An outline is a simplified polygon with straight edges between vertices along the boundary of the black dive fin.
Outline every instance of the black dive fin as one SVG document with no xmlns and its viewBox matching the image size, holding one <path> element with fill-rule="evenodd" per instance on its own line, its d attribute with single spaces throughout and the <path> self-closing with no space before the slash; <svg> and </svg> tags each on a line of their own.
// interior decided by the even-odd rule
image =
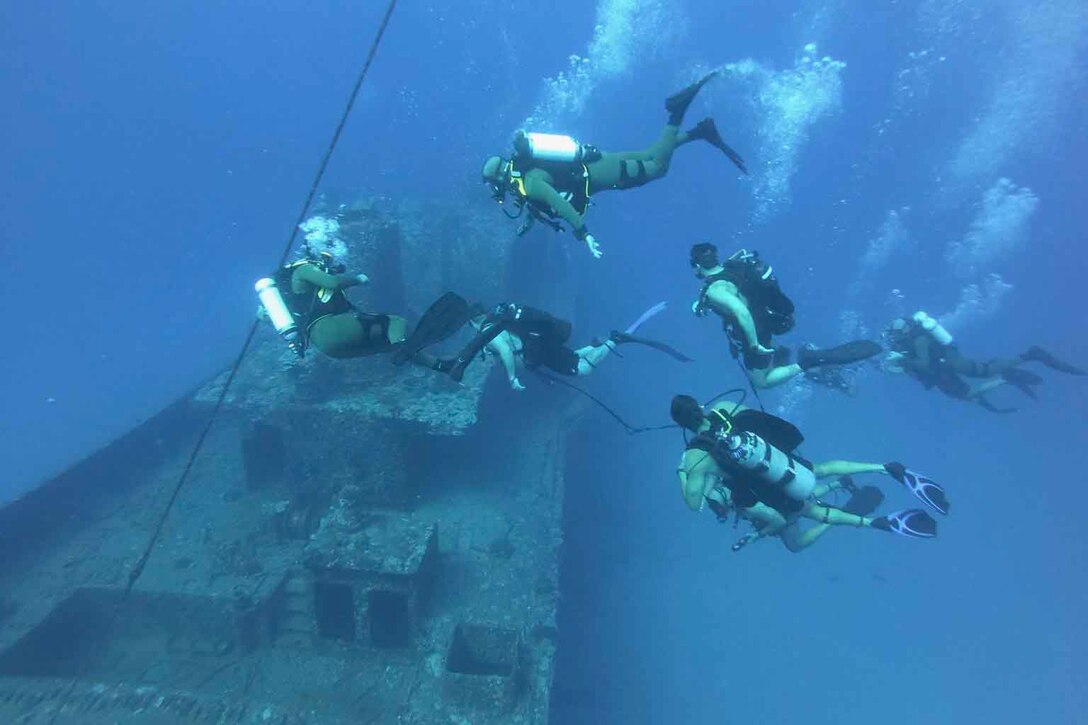
<svg viewBox="0 0 1088 725">
<path fill-rule="evenodd" d="M 840 365 L 858 362 L 881 353 L 883 348 L 877 343 L 867 340 L 857 340 L 826 349 L 815 349 L 803 348 L 798 351 L 797 360 L 800 367 L 804 370 L 823 365 Z"/>
<path fill-rule="evenodd" d="M 402 365 L 424 348 L 442 341 L 450 337 L 466 324 L 470 318 L 469 306 L 466 300 L 452 292 L 447 292 L 432 304 L 424 314 L 409 337 L 394 351 L 393 360 L 394 365 Z"/>
<path fill-rule="evenodd" d="M 1018 409 L 1010 407 L 996 407 L 989 399 L 981 395 L 975 396 L 975 401 L 984 409 L 990 412 L 998 414 L 1008 414 L 1015 413 Z"/>
<path fill-rule="evenodd" d="M 1006 382 L 1022 391 L 1024 394 L 1033 399 L 1038 399 L 1035 390 L 1030 386 L 1042 384 L 1043 379 L 1031 371 L 1015 368 L 1002 372 L 1001 376 Z"/>
<path fill-rule="evenodd" d="M 865 486 L 855 491 L 841 508 L 844 512 L 860 516 L 867 516 L 872 513 L 881 506 L 885 498 L 884 493 L 878 488 L 874 486 Z"/>
<path fill-rule="evenodd" d="M 610 339 L 617 344 L 640 344 L 660 351 L 682 362 L 693 362 L 693 360 L 674 348 L 662 342 L 634 336 L 624 332 L 618 331 L 612 331 Z"/>
<path fill-rule="evenodd" d="M 670 123 L 676 125 L 680 124 L 690 105 L 701 89 L 706 83 L 717 75 L 719 71 L 713 71 L 697 81 L 667 98 L 665 102 L 665 108 L 670 117 Z"/>
<path fill-rule="evenodd" d="M 1033 346 L 1021 357 L 1025 360 L 1036 361 L 1052 369 L 1069 374 L 1082 376 L 1088 374 L 1085 370 L 1063 361 L 1057 358 L 1052 354 L 1045 350 L 1037 346 Z"/>
</svg>

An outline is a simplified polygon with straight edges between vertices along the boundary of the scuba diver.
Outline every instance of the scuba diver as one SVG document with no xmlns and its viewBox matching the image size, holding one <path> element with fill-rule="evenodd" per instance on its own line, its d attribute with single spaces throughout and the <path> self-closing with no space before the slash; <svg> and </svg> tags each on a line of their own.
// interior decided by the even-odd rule
<svg viewBox="0 0 1088 725">
<path fill-rule="evenodd" d="M 708 506 L 723 522 L 732 510 L 755 526 L 755 532 L 742 537 L 732 548 L 735 552 L 758 539 L 778 535 L 789 550 L 796 552 L 808 547 L 833 526 L 846 526 L 872 528 L 915 538 L 936 537 L 937 522 L 923 509 L 907 509 L 876 517 L 869 516 L 884 499 L 878 490 L 856 489 L 849 476 L 865 473 L 881 473 L 892 477 L 933 510 L 946 515 L 951 507 L 943 489 L 930 479 L 895 462 L 881 464 L 834 460 L 815 464 L 800 456 L 796 450 L 805 439 L 797 428 L 781 418 L 735 404 L 717 404 L 706 410 L 691 396 L 676 395 L 671 402 L 671 417 L 677 425 L 694 435 L 687 443 L 678 471 L 682 495 L 687 506 L 697 512 Z M 837 489 L 851 492 L 851 499 L 842 508 L 825 504 L 820 498 Z M 799 524 L 802 518 L 816 521 L 818 525 L 802 531 Z M 817 481 L 831 476 L 839 479 L 825 485 Z"/>
<path fill-rule="evenodd" d="M 399 365 L 410 360 L 416 364 L 435 369 L 439 361 L 422 349 L 446 339 L 466 324 L 470 315 L 468 302 L 452 292 L 445 294 L 432 304 L 409 337 L 405 318 L 396 315 L 367 313 L 359 310 L 348 300 L 344 290 L 369 282 L 367 275 L 346 273 L 345 267 L 328 251 L 318 252 L 304 245 L 302 258 L 283 267 L 272 277 L 260 279 L 255 286 L 261 305 L 258 314 L 270 320 L 276 330 L 300 359 L 311 346 L 332 358 L 355 358 L 393 352 L 393 362 Z"/>
<path fill-rule="evenodd" d="M 525 390 L 518 377 L 519 365 L 533 370 L 543 367 L 564 376 L 587 376 L 620 344 L 641 344 L 661 351 L 683 362 L 692 362 L 689 358 L 664 343 L 635 336 L 636 332 L 645 322 L 665 309 L 667 305 L 663 302 L 650 308 L 624 331 L 613 331 L 608 339 L 575 350 L 567 346 L 573 328 L 570 323 L 532 307 L 510 303 L 500 304 L 489 313 L 479 312 L 470 320 L 477 333 L 455 359 L 441 361 L 436 369 L 446 372 L 456 381 L 461 381 L 468 365 L 482 352 L 496 355 L 502 363 L 511 387 L 516 390 Z"/>
<path fill-rule="evenodd" d="M 1086 371 L 1063 361 L 1038 346 L 1033 346 L 1016 357 L 979 362 L 966 357 L 959 350 L 951 334 L 935 319 L 923 311 L 917 311 L 912 317 L 895 319 L 885 331 L 884 336 L 890 351 L 882 362 L 882 367 L 886 372 L 910 375 L 928 389 L 935 387 L 951 398 L 978 403 L 984 409 L 997 413 L 1011 413 L 1016 409 L 996 407 L 987 397 L 987 393 L 1005 384 L 1013 385 L 1032 398 L 1037 398 L 1033 387 L 1042 383 L 1043 378 L 1030 371 L 1019 368 L 1027 362 L 1037 362 L 1052 369 L 1069 374 L 1083 376 Z M 971 383 L 963 378 L 977 379 Z"/>
<path fill-rule="evenodd" d="M 692 310 L 699 317 L 711 310 L 722 319 L 733 357 L 739 360 L 754 388 L 770 388 L 781 384 L 800 374 L 822 367 L 844 365 L 861 361 L 881 352 L 880 344 L 867 340 L 858 340 L 827 349 L 818 349 L 808 344 L 797 351 L 797 363 L 790 363 L 789 348 L 772 346 L 772 336 L 788 333 L 794 326 L 794 304 L 782 291 L 770 265 L 760 259 L 758 252 L 741 249 L 722 263 L 715 244 L 697 243 L 690 250 L 690 264 L 697 277 L 705 282 Z M 849 382 L 824 370 L 813 374 L 814 381 L 848 392 Z"/>
<path fill-rule="evenodd" d="M 615 189 L 624 190 L 641 186 L 666 176 L 674 149 L 691 141 L 702 140 L 718 148 L 746 175 L 747 170 L 743 159 L 722 140 L 713 119 L 707 117 L 685 133 L 680 131 L 686 111 L 705 83 L 716 75 L 716 70 L 665 100 L 668 122 L 658 141 L 645 150 L 629 152 L 603 152 L 594 146 L 582 144 L 569 136 L 519 131 L 515 136 L 511 159 L 493 155 L 486 160 L 482 170 L 483 181 L 490 187 L 493 199 L 503 205 L 508 193 L 513 195 L 517 212 L 508 216 L 518 219 L 527 209 L 528 215 L 518 231 L 520 237 L 538 220 L 558 231 L 562 231 L 560 220 L 567 222 L 578 241 L 584 241 L 595 259 L 603 256 L 598 242 L 589 232 L 584 219 L 592 196 L 598 192 Z"/>
</svg>

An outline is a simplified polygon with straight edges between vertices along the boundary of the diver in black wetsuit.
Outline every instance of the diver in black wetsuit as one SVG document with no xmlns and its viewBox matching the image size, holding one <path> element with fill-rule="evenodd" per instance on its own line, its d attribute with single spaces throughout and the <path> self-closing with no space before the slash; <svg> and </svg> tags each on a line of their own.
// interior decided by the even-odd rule
<svg viewBox="0 0 1088 725">
<path fill-rule="evenodd" d="M 691 248 L 690 265 L 704 285 L 691 309 L 699 317 L 711 312 L 721 318 L 733 356 L 743 362 L 743 367 L 753 386 L 759 388 L 775 387 L 803 373 L 812 373 L 813 380 L 848 392 L 848 384 L 827 368 L 858 362 L 881 353 L 880 344 L 866 340 L 857 340 L 826 349 L 804 346 L 798 350 L 796 363 L 790 363 L 790 349 L 774 344 L 773 337 L 789 332 L 794 326 L 794 304 L 781 289 L 771 267 L 754 251 L 740 250 L 724 261 L 719 261 L 717 248 L 711 243 L 698 243 Z"/>
<path fill-rule="evenodd" d="M 923 311 L 918 311 L 910 318 L 899 318 L 883 333 L 890 351 L 881 365 L 886 372 L 908 374 L 927 388 L 936 388 L 950 397 L 975 403 L 992 412 L 1002 413 L 1013 412 L 1012 408 L 998 408 L 987 398 L 987 393 L 1005 384 L 1013 385 L 1032 398 L 1036 397 L 1033 387 L 1042 383 L 1043 378 L 1020 367 L 1027 362 L 1038 362 L 1049 368 L 1069 374 L 1083 376 L 1085 371 L 1061 360 L 1036 345 L 1015 357 L 978 362 L 963 355 L 949 332 L 936 320 Z M 964 378 L 975 379 L 970 382 Z"/>
<path fill-rule="evenodd" d="M 613 331 L 607 340 L 576 349 L 570 348 L 571 324 L 536 308 L 504 302 L 488 313 L 480 312 L 470 320 L 478 333 L 454 360 L 441 361 L 436 369 L 447 372 L 454 380 L 460 381 L 468 365 L 482 352 L 490 352 L 498 356 L 506 372 L 511 387 L 516 390 L 524 390 L 517 374 L 520 365 L 533 369 L 544 367 L 563 376 L 583 376 L 591 374 L 604 358 L 620 344 L 636 343 L 655 348 L 681 361 L 690 363 L 690 359 L 663 343 L 634 336 L 640 326 L 665 309 L 665 302 L 653 306 L 624 331 Z"/>
</svg>

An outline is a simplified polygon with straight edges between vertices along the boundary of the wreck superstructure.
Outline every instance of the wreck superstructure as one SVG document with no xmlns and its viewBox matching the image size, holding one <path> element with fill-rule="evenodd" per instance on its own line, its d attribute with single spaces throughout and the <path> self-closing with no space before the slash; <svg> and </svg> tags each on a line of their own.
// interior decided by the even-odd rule
<svg viewBox="0 0 1088 725">
<path fill-rule="evenodd" d="M 574 411 L 567 396 L 549 399 L 512 425 L 508 418 L 487 415 L 489 398 L 507 391 L 487 384 L 488 365 L 474 364 L 462 385 L 419 368 L 395 368 L 383 359 L 334 361 L 315 355 L 298 365 L 271 332 L 262 332 L 239 373 L 140 580 L 126 597 L 127 578 L 154 528 L 225 379 L 223 375 L 84 462 L 0 511 L 0 543 L 6 554 L 0 567 L 0 720 L 10 722 L 546 723 L 555 658 L 565 434 Z M 488 303 L 503 299 L 510 242 L 469 212 L 405 205 L 390 210 L 368 201 L 341 210 L 341 225 L 358 264 L 376 280 L 362 304 L 369 308 L 419 311 L 446 288 Z M 570 314 L 557 293 L 555 311 Z"/>
</svg>

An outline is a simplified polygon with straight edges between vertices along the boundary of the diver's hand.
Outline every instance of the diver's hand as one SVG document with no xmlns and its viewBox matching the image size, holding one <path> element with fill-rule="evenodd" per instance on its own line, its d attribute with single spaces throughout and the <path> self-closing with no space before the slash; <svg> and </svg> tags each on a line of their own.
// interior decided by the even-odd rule
<svg viewBox="0 0 1088 725">
<path fill-rule="evenodd" d="M 369 282 L 369 276 L 364 273 L 359 273 L 355 275 L 355 279 L 357 280 L 358 284 L 365 284 Z"/>
<path fill-rule="evenodd" d="M 707 314 L 707 310 L 703 305 L 701 299 L 697 299 L 692 302 L 691 308 L 692 312 L 698 317 L 702 317 Z"/>
<path fill-rule="evenodd" d="M 587 234 L 584 239 L 590 252 L 595 259 L 599 259 L 603 256 L 603 252 L 601 252 L 598 242 L 592 234 Z"/>
<path fill-rule="evenodd" d="M 516 391 L 523 391 L 526 389 L 517 377 L 512 377 L 509 382 L 512 389 Z"/>
<path fill-rule="evenodd" d="M 738 552 L 759 536 L 755 533 L 750 533 L 741 537 L 731 548 L 734 553 Z"/>
<path fill-rule="evenodd" d="M 908 362 L 905 355 L 897 352 L 891 351 L 881 360 L 880 365 L 881 369 L 885 372 L 895 374 L 902 374 L 906 372 Z"/>
</svg>

